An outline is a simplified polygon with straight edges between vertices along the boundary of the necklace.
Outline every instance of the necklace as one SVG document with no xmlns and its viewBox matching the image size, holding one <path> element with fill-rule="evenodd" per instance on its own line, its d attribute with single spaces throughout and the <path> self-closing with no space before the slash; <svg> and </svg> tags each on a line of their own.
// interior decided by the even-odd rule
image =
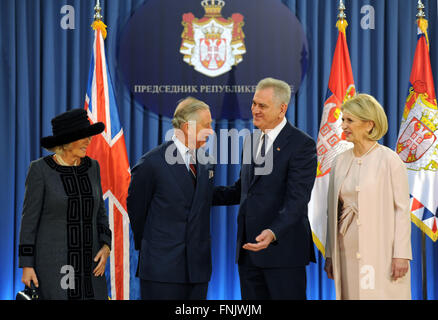
<svg viewBox="0 0 438 320">
<path fill-rule="evenodd" d="M 359 157 L 356 157 L 361 159 L 363 158 L 374 149 L 374 147 L 378 145 L 378 144 L 376 141 L 375 143 L 366 153 Z"/>
<path fill-rule="evenodd" d="M 54 154 L 55 157 L 60 165 L 65 166 L 77 166 L 78 164 L 77 165 L 77 161 L 76 159 L 72 165 L 68 164 L 64 161 L 60 155 L 56 154 Z"/>
</svg>

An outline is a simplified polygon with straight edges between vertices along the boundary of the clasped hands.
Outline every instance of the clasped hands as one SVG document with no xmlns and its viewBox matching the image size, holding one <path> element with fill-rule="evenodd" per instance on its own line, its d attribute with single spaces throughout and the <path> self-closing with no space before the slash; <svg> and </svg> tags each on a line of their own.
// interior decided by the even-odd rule
<svg viewBox="0 0 438 320">
<path fill-rule="evenodd" d="M 251 251 L 257 252 L 261 250 L 266 249 L 271 243 L 274 239 L 274 236 L 271 230 L 266 229 L 261 232 L 255 239 L 258 243 L 247 243 L 242 246 L 242 248 Z"/>
</svg>

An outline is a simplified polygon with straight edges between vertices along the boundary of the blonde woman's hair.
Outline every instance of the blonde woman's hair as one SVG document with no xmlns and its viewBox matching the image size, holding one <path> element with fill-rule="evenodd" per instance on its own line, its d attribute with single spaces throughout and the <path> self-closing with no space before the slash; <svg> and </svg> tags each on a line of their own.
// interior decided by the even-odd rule
<svg viewBox="0 0 438 320">
<path fill-rule="evenodd" d="M 187 97 L 187 98 L 180 100 L 176 109 L 172 120 L 172 124 L 175 129 L 180 129 L 183 124 L 191 120 L 198 120 L 198 111 L 203 110 L 210 110 L 209 106 L 205 103 L 193 97 Z"/>
<path fill-rule="evenodd" d="M 58 155 L 62 156 L 64 154 L 65 150 L 69 147 L 71 143 L 70 143 L 68 144 L 67 144 L 56 146 L 52 148 L 46 149 L 50 152 L 52 152 Z"/>
<path fill-rule="evenodd" d="M 284 81 L 272 78 L 266 78 L 264 79 L 263 79 L 257 84 L 256 91 L 262 90 L 264 89 L 273 88 L 274 92 L 274 99 L 276 99 L 279 104 L 284 104 L 289 105 L 291 97 L 291 89 L 289 85 L 285 82 Z"/>
<path fill-rule="evenodd" d="M 388 131 L 388 122 L 387 117 L 383 108 L 377 100 L 373 96 L 366 94 L 357 94 L 351 99 L 345 102 L 341 108 L 341 112 L 348 113 L 358 118 L 363 121 L 372 121 L 374 125 L 373 129 L 369 133 L 369 139 L 376 141 L 380 140 Z"/>
</svg>

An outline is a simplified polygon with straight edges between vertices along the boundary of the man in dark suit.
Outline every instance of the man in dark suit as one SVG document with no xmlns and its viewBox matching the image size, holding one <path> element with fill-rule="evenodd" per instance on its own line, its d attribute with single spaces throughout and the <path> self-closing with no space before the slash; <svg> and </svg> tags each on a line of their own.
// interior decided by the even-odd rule
<svg viewBox="0 0 438 320">
<path fill-rule="evenodd" d="M 306 266 L 310 261 L 315 262 L 315 256 L 307 208 L 316 175 L 317 161 L 315 142 L 305 133 L 291 125 L 285 117 L 291 95 L 289 84 L 279 80 L 268 78 L 259 82 L 252 103 L 253 124 L 259 129 L 245 139 L 240 177 L 234 185 L 226 187 L 216 187 L 213 198 L 213 205 L 230 205 L 239 204 L 236 262 L 239 266 L 242 300 L 260 299 L 306 299 Z"/>
<path fill-rule="evenodd" d="M 208 158 L 202 156 L 200 147 L 204 145 L 208 136 L 213 133 L 211 126 L 212 120 L 208 105 L 199 100 L 189 97 L 180 102 L 177 107 L 172 122 L 176 132 L 173 138 L 142 156 L 138 163 L 132 170 L 132 176 L 127 199 L 128 214 L 133 232 L 136 250 L 140 250 L 137 274 L 140 278 L 142 299 L 198 300 L 206 299 L 208 286 L 211 274 L 210 213 L 213 189 L 213 165 L 207 163 Z"/>
</svg>

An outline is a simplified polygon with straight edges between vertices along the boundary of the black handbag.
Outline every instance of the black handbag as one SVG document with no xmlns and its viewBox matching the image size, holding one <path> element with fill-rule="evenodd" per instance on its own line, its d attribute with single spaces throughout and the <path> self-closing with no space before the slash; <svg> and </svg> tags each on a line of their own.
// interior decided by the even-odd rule
<svg viewBox="0 0 438 320">
<path fill-rule="evenodd" d="M 26 286 L 25 287 L 23 291 L 18 292 L 16 296 L 16 300 L 40 300 L 40 296 L 38 288 L 37 289 L 31 280 L 31 285 L 30 287 Z"/>
</svg>

